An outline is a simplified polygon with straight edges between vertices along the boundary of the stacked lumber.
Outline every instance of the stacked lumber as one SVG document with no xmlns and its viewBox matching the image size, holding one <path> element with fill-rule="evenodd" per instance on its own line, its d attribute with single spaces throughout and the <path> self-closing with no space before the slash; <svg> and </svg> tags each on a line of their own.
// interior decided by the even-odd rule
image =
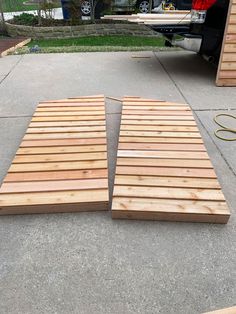
<svg viewBox="0 0 236 314">
<path fill-rule="evenodd" d="M 225 30 L 223 43 L 222 45 L 220 61 L 219 62 L 216 83 L 219 86 L 236 86 L 236 0 L 231 0 L 229 7 Z"/>
<path fill-rule="evenodd" d="M 118 154 L 112 205 L 112 218 L 119 218 L 142 219 L 160 220 L 227 223 L 230 213 L 213 167 L 208 155 L 189 105 L 153 100 L 128 97 L 123 100 L 123 106 L 119 139 Z"/>
<path fill-rule="evenodd" d="M 148 25 L 166 25 L 171 24 L 169 25 L 180 24 L 189 24 L 191 16 L 190 11 L 179 11 L 175 10 L 173 11 L 165 11 L 165 13 L 161 13 L 157 14 L 153 13 L 148 14 L 144 14 L 138 13 L 140 14 L 124 15 L 105 15 L 102 19 L 123 20 L 129 21 L 130 22 Z"/>
<path fill-rule="evenodd" d="M 20 146 L 4 180 L 0 190 L 0 214 L 41 213 L 78 211 L 108 210 L 108 182 L 105 107 L 104 96 L 99 96 L 40 102 L 34 114 Z"/>
</svg>

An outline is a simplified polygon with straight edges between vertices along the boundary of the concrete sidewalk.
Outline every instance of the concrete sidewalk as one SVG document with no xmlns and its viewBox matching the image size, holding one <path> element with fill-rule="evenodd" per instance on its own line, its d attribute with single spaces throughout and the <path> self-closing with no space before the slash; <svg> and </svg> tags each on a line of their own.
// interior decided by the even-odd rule
<svg viewBox="0 0 236 314">
<path fill-rule="evenodd" d="M 1 313 L 36 313 L 127 314 L 131 313 L 194 314 L 234 305 L 236 298 L 236 240 L 236 194 L 236 142 L 224 142 L 214 137 L 214 131 L 217 127 L 213 122 L 213 117 L 219 112 L 227 112 L 232 109 L 231 113 L 236 114 L 236 88 L 221 88 L 214 85 L 215 71 L 211 66 L 194 54 L 185 52 L 135 53 L 94 53 L 11 56 L 0 59 L 0 178 L 3 179 L 39 100 L 44 100 L 103 93 L 108 96 L 119 97 L 130 95 L 161 99 L 178 102 L 186 102 L 191 105 L 232 213 L 228 225 L 132 221 L 112 221 L 109 213 L 91 213 L 7 216 L 0 218 L 0 274 L 1 278 L 0 291 Z M 112 191 L 121 107 L 119 103 L 109 100 L 106 105 L 107 117 L 110 175 L 110 193 Z M 134 54 L 149 58 L 131 58 Z"/>
</svg>

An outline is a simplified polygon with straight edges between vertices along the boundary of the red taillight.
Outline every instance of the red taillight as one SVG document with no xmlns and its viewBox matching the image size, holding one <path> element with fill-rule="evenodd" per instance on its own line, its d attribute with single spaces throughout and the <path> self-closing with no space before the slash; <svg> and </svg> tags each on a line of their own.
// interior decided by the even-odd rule
<svg viewBox="0 0 236 314">
<path fill-rule="evenodd" d="M 207 10 L 217 1 L 215 0 L 193 0 L 192 5 L 192 9 L 195 10 Z"/>
</svg>

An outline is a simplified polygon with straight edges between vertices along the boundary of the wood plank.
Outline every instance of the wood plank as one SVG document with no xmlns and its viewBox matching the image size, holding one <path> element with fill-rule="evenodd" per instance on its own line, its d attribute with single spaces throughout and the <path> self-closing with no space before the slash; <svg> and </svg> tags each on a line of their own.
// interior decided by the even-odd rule
<svg viewBox="0 0 236 314">
<path fill-rule="evenodd" d="M 91 116 L 93 117 L 92 120 L 93 120 L 94 116 L 102 116 L 106 113 L 105 112 L 104 110 L 96 111 L 91 110 L 89 111 L 73 111 L 73 112 L 65 110 L 66 111 L 62 111 L 60 108 L 60 111 L 50 112 L 46 111 L 38 112 L 36 111 L 34 115 L 34 117 L 48 117 L 53 116 L 54 118 L 58 116 L 72 116 L 72 115 L 76 117 L 77 116 Z"/>
<path fill-rule="evenodd" d="M 147 115 L 156 116 L 162 116 L 167 115 L 168 117 L 171 116 L 191 116 L 192 118 L 192 114 L 191 111 L 177 111 L 171 110 L 167 111 L 167 107 L 165 111 L 156 109 L 155 111 L 149 110 L 135 110 L 135 112 L 132 110 L 128 110 L 124 109 L 127 107 L 124 107 L 123 111 L 122 109 L 122 114 L 125 115 L 143 115 L 143 114 L 147 116 Z"/>
<path fill-rule="evenodd" d="M 236 62 L 233 62 L 231 59 L 231 62 L 222 62 L 221 66 L 221 70 L 236 70 Z"/>
<path fill-rule="evenodd" d="M 35 140 L 30 140 L 22 141 L 22 144 L 21 142 L 20 147 L 43 147 L 64 146 L 70 146 L 87 145 L 91 145 L 106 144 L 106 138 L 91 138 L 93 139 L 88 138 L 84 139 L 83 138 L 81 139 L 55 139 Z"/>
<path fill-rule="evenodd" d="M 37 107 L 29 126 L 0 189 L 0 215 L 7 214 L 40 213 L 79 211 L 108 210 L 109 199 L 108 192 L 108 179 L 106 133 L 105 108 L 104 97 L 90 97 L 79 99 L 43 102 Z"/>
<path fill-rule="evenodd" d="M 104 120 L 97 120 L 95 121 L 91 120 L 89 121 L 61 121 L 43 122 L 31 122 L 29 125 L 30 128 L 45 128 L 50 127 L 48 128 L 55 127 L 85 127 L 92 126 L 90 127 L 99 126 L 105 126 L 106 124 Z"/>
<path fill-rule="evenodd" d="M 126 111 L 127 110 L 134 110 L 134 112 L 135 114 L 136 110 L 143 110 L 153 111 L 157 110 L 160 111 L 164 110 L 164 111 L 168 110 L 173 111 L 191 111 L 191 108 L 188 106 L 168 106 L 167 104 L 163 105 L 162 104 L 160 105 L 154 106 L 156 105 L 151 105 L 145 106 L 133 104 L 131 105 L 123 105 Z"/>
<path fill-rule="evenodd" d="M 34 140 L 53 139 L 83 139 L 90 138 L 88 139 L 99 138 L 105 138 L 106 132 L 101 132 L 87 132 L 65 133 L 54 133 L 30 134 L 26 134 L 23 139 L 24 141 L 29 140 Z"/>
<path fill-rule="evenodd" d="M 76 111 L 80 112 L 81 111 L 87 111 L 91 112 L 91 106 L 70 106 L 66 105 L 68 106 L 53 107 L 49 106 L 50 107 L 38 107 L 36 110 L 36 112 L 58 112 L 65 111 L 69 112 L 72 111 L 72 112 Z M 100 111 L 104 112 L 103 106 L 101 105 L 97 106 L 93 106 L 93 111 Z"/>
<path fill-rule="evenodd" d="M 118 157 L 132 157 L 134 161 L 136 157 L 137 158 L 156 158 L 154 159 L 161 158 L 184 159 L 204 159 L 209 160 L 209 155 L 205 152 L 194 152 L 164 151 L 142 151 L 134 150 L 136 151 L 122 150 L 118 150 Z"/>
<path fill-rule="evenodd" d="M 168 177 L 154 176 L 126 175 L 116 175 L 115 180 L 115 185 L 125 185 L 130 186 L 128 185 L 141 186 L 154 186 L 161 187 L 165 186 L 172 187 L 180 187 L 185 188 L 183 187 L 201 188 L 216 189 L 220 189 L 220 185 L 216 179 L 200 178 L 190 178 Z"/>
<path fill-rule="evenodd" d="M 222 223 L 227 223 L 230 213 L 213 167 L 203 142 L 192 112 L 187 105 L 167 104 L 134 98 L 124 100 L 121 119 L 114 188 L 113 192 L 112 213 L 112 218 L 162 220 Z"/>
<path fill-rule="evenodd" d="M 21 193 L 1 194 L 0 203 L 0 214 L 2 208 L 10 206 L 11 207 L 16 206 L 16 207 L 20 206 L 37 205 L 59 204 L 80 203 L 88 203 L 89 198 L 91 202 L 108 202 L 108 189 L 97 189 L 95 190 L 83 190 L 75 191 L 67 192 L 69 191 L 63 192 L 49 192 L 51 193 L 43 192 L 39 192 L 25 193 L 25 195 Z"/>
<path fill-rule="evenodd" d="M 137 166 L 158 167 L 174 167 L 187 168 L 185 167 L 194 168 L 206 168 L 211 169 L 213 168 L 211 163 L 209 160 L 189 159 L 176 159 L 158 158 L 160 159 L 154 158 L 119 158 L 117 162 L 118 167 L 119 166 Z"/>
<path fill-rule="evenodd" d="M 114 186 L 113 196 L 134 197 L 158 198 L 173 199 L 180 199 L 201 200 L 224 201 L 225 199 L 221 190 L 203 189 L 185 188 L 167 187 L 169 188 L 163 187 L 145 187 L 145 189 L 140 186 L 127 186 Z"/>
<path fill-rule="evenodd" d="M 174 144 L 179 143 L 183 144 L 184 143 L 197 144 L 201 144 L 203 143 L 202 139 L 198 138 L 190 138 L 172 137 L 164 137 L 166 138 L 158 137 L 160 138 L 154 137 L 127 137 L 123 136 L 119 138 L 119 142 L 122 143 L 172 143 Z"/>
<path fill-rule="evenodd" d="M 146 115 L 135 115 L 133 112 L 133 114 L 126 115 L 128 114 L 122 114 L 122 120 L 136 120 L 136 125 L 137 123 L 137 121 L 142 120 L 150 120 L 148 121 L 163 120 L 171 121 L 173 120 L 177 121 L 178 120 L 183 121 L 187 120 L 188 121 L 194 121 L 194 120 L 193 116 L 189 115 L 184 116 L 180 115 L 150 115 L 152 116 Z M 124 123 L 124 121 L 121 122 Z"/>
<path fill-rule="evenodd" d="M 14 158 L 13 163 L 13 164 L 22 163 L 27 163 L 46 162 L 69 161 L 73 161 L 98 160 L 106 160 L 107 158 L 107 154 L 106 152 L 92 153 L 86 152 L 84 153 L 80 153 L 54 154 L 23 155 L 18 155 Z"/>
<path fill-rule="evenodd" d="M 204 313 L 202 314 L 236 314 L 236 306 L 234 306 L 232 307 L 226 308 L 213 311 Z"/>
<path fill-rule="evenodd" d="M 154 220 L 171 221 L 194 222 L 201 222 L 220 223 L 224 224 L 228 222 L 229 218 L 229 214 L 227 206 L 223 201 L 221 207 L 222 211 L 216 210 L 216 202 L 209 203 L 209 202 L 206 203 L 201 201 L 189 203 L 184 206 L 182 199 L 180 204 L 167 204 L 167 200 L 164 200 L 165 204 L 161 206 L 159 198 L 158 200 L 158 204 L 153 204 L 153 202 L 148 199 L 145 207 L 145 199 L 142 198 L 143 210 L 138 210 L 137 203 L 132 203 L 136 206 L 133 210 L 128 207 L 130 203 L 128 199 L 128 205 L 123 202 L 121 204 L 123 208 L 119 209 L 115 209 L 118 205 L 117 198 L 114 198 L 114 207 L 115 207 L 112 211 L 112 219 L 131 219 Z M 153 207 L 153 211 L 149 210 Z M 188 209 L 186 212 L 186 208 Z"/>
<path fill-rule="evenodd" d="M 124 125 L 141 125 L 164 126 L 164 125 L 171 126 L 196 126 L 196 122 L 194 120 L 190 121 L 186 120 L 181 121 L 179 120 L 170 120 L 166 119 L 158 120 L 154 120 L 146 119 L 142 120 L 138 119 L 132 120 L 127 119 L 125 120 L 122 119 L 121 123 L 122 127 Z"/>
<path fill-rule="evenodd" d="M 50 133 L 60 133 L 64 132 L 68 133 L 83 132 L 91 132 L 106 131 L 106 129 L 105 125 L 103 126 L 91 126 L 73 127 L 69 127 L 71 126 L 65 127 L 54 127 L 38 128 L 34 127 L 34 128 L 29 127 L 27 130 L 26 134 L 39 133 L 37 134 Z"/>
<path fill-rule="evenodd" d="M 199 132 L 198 133 L 194 132 L 193 133 L 189 132 L 171 132 L 159 131 L 155 132 L 149 131 L 120 131 L 120 136 L 124 136 L 145 137 L 153 137 L 160 138 L 158 137 L 165 138 L 188 138 L 201 138 L 201 136 Z"/>
<path fill-rule="evenodd" d="M 149 125 L 148 127 L 148 131 L 158 131 L 179 132 L 199 132 L 197 127 L 193 126 L 174 126 L 166 125 L 168 126 L 153 125 Z M 138 124 L 139 125 L 124 125 L 122 124 L 120 128 L 121 131 L 129 130 L 130 131 L 135 131 L 135 130 L 139 131 L 143 131 L 143 126 Z"/>
<path fill-rule="evenodd" d="M 225 202 L 219 201 L 200 201 L 196 202 L 191 200 L 167 199 L 169 200 L 164 199 L 144 198 L 118 197 L 114 197 L 114 201 L 116 205 L 117 210 L 123 210 L 124 212 L 127 207 L 131 211 L 135 211 L 152 212 L 159 211 L 164 213 L 167 212 L 174 212 L 178 214 L 180 210 L 184 210 L 185 213 L 189 213 L 210 214 L 214 211 L 218 214 L 227 214 L 227 208 Z"/>
<path fill-rule="evenodd" d="M 217 178 L 217 177 L 214 170 L 212 169 L 199 169 L 187 168 L 183 168 L 175 167 L 177 168 L 159 167 L 138 167 L 138 168 L 134 166 L 117 166 L 116 169 L 116 174 L 137 175 L 137 172 L 139 175 L 160 176 L 181 177 L 205 178 Z"/>
<path fill-rule="evenodd" d="M 17 152 L 16 151 L 16 156 L 26 155 L 51 154 L 57 154 L 66 153 L 64 154 L 73 153 L 83 153 L 88 152 L 86 153 L 95 152 L 106 152 L 107 147 L 105 146 L 107 145 L 82 145 L 80 146 L 68 146 L 44 147 L 35 147 L 23 148 L 19 148 Z"/>
<path fill-rule="evenodd" d="M 41 122 L 62 121 L 85 121 L 89 120 L 93 121 L 100 120 L 104 122 L 105 118 L 105 115 L 89 116 L 81 116 L 72 115 L 68 116 L 49 116 L 33 117 L 31 121 L 34 122 Z"/>
<path fill-rule="evenodd" d="M 28 172 L 22 172 L 8 173 L 4 180 L 4 182 L 23 182 L 30 181 L 28 182 L 39 181 L 46 181 L 65 180 L 86 179 L 94 178 L 99 178 L 103 179 L 108 177 L 108 173 L 107 169 L 86 169 L 82 170 L 77 170 L 69 171 L 71 170 L 64 171 L 60 171 Z"/>
<path fill-rule="evenodd" d="M 8 171 L 9 173 L 20 172 L 45 171 L 66 170 L 88 169 L 103 169 L 107 168 L 107 161 L 105 160 L 88 160 L 90 161 L 85 161 L 55 162 L 34 163 L 30 163 L 12 164 Z"/>
<path fill-rule="evenodd" d="M 73 180 L 51 181 L 44 181 L 26 182 L 8 183 L 4 183 L 1 187 L 0 194 L 21 193 L 41 192 L 62 191 L 86 190 L 95 189 L 107 189 L 107 179 L 89 179 L 87 180 Z"/>
<path fill-rule="evenodd" d="M 177 151 L 206 151 L 205 146 L 202 144 L 190 144 L 186 145 L 186 144 L 161 143 L 155 144 L 157 143 L 119 143 L 118 148 L 118 150 L 158 150 Z"/>
</svg>

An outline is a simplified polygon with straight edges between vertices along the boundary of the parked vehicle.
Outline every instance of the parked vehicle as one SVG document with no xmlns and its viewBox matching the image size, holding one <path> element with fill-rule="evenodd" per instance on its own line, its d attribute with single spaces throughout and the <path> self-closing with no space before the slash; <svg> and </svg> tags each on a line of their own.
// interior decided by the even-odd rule
<svg viewBox="0 0 236 314">
<path fill-rule="evenodd" d="M 162 33 L 167 39 L 166 46 L 174 46 L 181 47 L 187 50 L 194 51 L 204 56 L 209 60 L 218 64 L 221 49 L 229 4 L 229 0 L 193 0 L 191 14 L 191 23 L 187 25 L 152 25 L 151 28 L 158 32 Z"/>
<path fill-rule="evenodd" d="M 114 13 L 131 13 L 135 11 L 141 13 L 148 13 L 149 11 L 149 7 L 150 3 L 149 0 L 113 0 L 112 3 L 112 11 L 114 11 Z M 191 4 L 190 0 L 174 0 L 172 1 L 170 0 L 165 1 L 168 2 L 174 3 L 173 4 L 176 9 L 182 10 L 186 10 L 191 8 Z M 152 7 L 151 9 L 155 8 L 159 6 L 161 2 L 161 0 L 152 0 Z"/>
</svg>

